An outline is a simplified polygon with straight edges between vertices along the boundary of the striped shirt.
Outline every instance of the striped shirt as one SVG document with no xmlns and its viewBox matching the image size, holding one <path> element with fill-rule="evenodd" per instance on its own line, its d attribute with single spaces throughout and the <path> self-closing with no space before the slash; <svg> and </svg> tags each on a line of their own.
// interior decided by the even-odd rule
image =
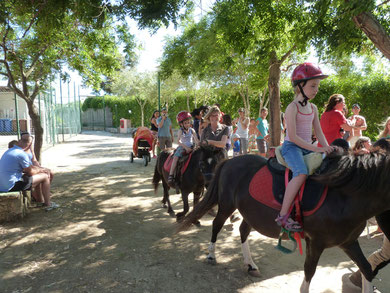
<svg viewBox="0 0 390 293">
<path fill-rule="evenodd" d="M 298 105 L 296 105 L 297 109 L 296 122 L 296 135 L 305 141 L 309 143 L 311 143 L 312 132 L 314 116 L 314 110 L 313 105 L 311 105 L 312 111 L 311 113 L 307 114 L 301 113 L 299 110 Z M 290 141 L 288 127 L 287 125 L 287 133 L 285 139 L 286 140 Z"/>
</svg>

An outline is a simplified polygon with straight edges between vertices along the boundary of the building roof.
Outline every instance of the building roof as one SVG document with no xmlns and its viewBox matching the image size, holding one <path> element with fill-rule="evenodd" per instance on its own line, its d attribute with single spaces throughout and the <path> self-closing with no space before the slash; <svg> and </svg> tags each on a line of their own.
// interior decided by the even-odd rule
<svg viewBox="0 0 390 293">
<path fill-rule="evenodd" d="M 9 87 L 5 86 L 0 86 L 0 93 L 11 93 L 13 92 Z"/>
</svg>

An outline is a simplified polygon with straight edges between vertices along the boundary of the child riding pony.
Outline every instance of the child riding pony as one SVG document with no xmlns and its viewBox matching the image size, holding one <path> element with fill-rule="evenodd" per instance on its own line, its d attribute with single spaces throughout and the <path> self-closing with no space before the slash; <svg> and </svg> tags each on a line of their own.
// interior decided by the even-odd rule
<svg viewBox="0 0 390 293">
<path fill-rule="evenodd" d="M 170 187 L 175 187 L 175 182 L 174 175 L 178 160 L 180 158 L 185 154 L 191 152 L 194 146 L 194 144 L 198 144 L 198 139 L 195 130 L 191 126 L 192 121 L 192 117 L 190 113 L 186 111 L 182 111 L 177 114 L 177 121 L 181 127 L 179 131 L 178 139 L 178 143 L 179 147 L 175 150 L 173 161 L 170 170 L 168 178 L 168 182 L 167 182 Z"/>
</svg>

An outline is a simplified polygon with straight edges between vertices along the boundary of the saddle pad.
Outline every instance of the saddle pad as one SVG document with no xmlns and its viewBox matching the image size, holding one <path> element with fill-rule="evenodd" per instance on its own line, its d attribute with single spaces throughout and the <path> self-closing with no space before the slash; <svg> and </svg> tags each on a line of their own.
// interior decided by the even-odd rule
<svg viewBox="0 0 390 293">
<path fill-rule="evenodd" d="M 323 160 L 323 156 L 321 153 L 313 152 L 303 156 L 304 162 L 307 168 L 309 175 L 311 175 L 315 173 L 317 169 L 321 166 Z M 278 163 L 284 166 L 284 167 L 288 167 L 288 166 L 283 157 L 281 153 L 281 146 L 280 146 L 275 149 L 275 155 Z"/>
<path fill-rule="evenodd" d="M 170 171 L 171 166 L 173 161 L 173 154 L 175 153 L 171 153 L 166 160 L 164 164 L 164 170 L 169 173 Z M 183 165 L 183 166 L 181 170 L 181 175 L 183 175 L 187 168 L 192 156 L 192 151 L 188 156 L 188 157 Z"/>
<path fill-rule="evenodd" d="M 284 195 L 285 189 L 284 175 L 277 173 L 271 173 L 269 168 L 265 166 L 259 170 L 251 180 L 249 188 L 249 192 L 252 197 L 258 201 L 276 210 L 280 210 Z M 303 216 L 308 216 L 317 211 L 324 201 L 327 193 L 327 187 L 309 178 L 306 182 L 303 197 L 302 204 Z"/>
</svg>

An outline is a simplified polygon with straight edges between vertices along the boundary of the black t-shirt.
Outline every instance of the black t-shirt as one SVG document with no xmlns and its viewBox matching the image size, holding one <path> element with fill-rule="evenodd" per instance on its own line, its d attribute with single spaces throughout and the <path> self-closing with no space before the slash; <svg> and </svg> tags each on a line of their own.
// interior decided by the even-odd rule
<svg viewBox="0 0 390 293">
<path fill-rule="evenodd" d="M 215 132 L 211 130 L 211 126 L 210 124 L 205 128 L 203 129 L 201 137 L 201 141 L 205 139 L 208 140 L 222 141 L 222 136 L 224 135 L 228 136 L 229 134 L 229 130 L 227 126 L 222 124 L 219 125 Z"/>
</svg>

